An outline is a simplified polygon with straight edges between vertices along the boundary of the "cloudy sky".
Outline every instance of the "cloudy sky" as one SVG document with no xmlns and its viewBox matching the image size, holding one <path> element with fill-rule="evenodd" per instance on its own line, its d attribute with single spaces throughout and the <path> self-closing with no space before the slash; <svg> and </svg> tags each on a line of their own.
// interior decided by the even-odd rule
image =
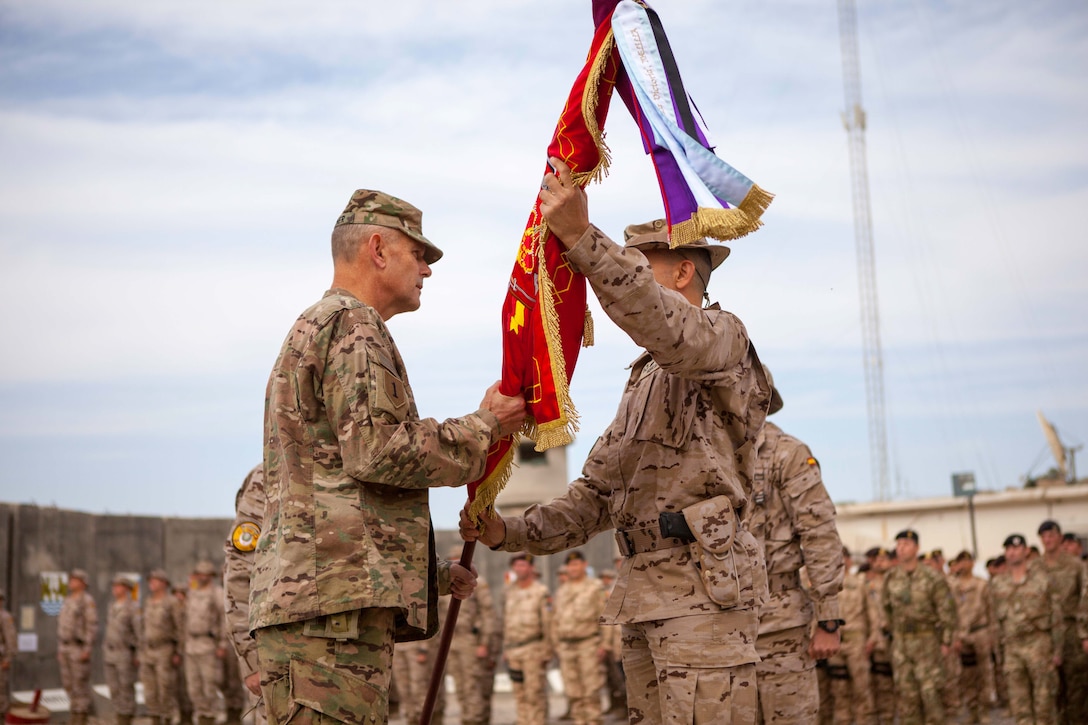
<svg viewBox="0 0 1088 725">
<path fill-rule="evenodd" d="M 425 233 L 447 251 L 425 288 L 423 308 L 391 320 L 423 414 L 443 418 L 471 411 L 499 372 L 499 311 L 517 243 L 538 186 L 547 140 L 590 40 L 589 0 L 359 3 L 8 0 L 0 4 L 0 305 L 0 500 L 101 512 L 228 517 L 242 476 L 260 457 L 264 385 L 271 365 L 292 320 L 328 287 L 330 226 L 355 188 L 381 188 L 423 208 Z M 866 109 L 893 497 L 946 496 L 952 472 L 974 471 L 981 488 L 1004 489 L 1053 465 L 1035 414 L 1041 409 L 1071 446 L 1088 439 L 1088 138 L 1088 6 L 1063 0 L 960 2 L 874 0 L 859 8 L 863 94 Z M 836 3 L 801 0 L 657 0 L 683 74 L 724 158 L 777 196 L 759 233 L 733 243 L 733 255 L 711 283 L 712 296 L 742 317 L 786 400 L 776 422 L 811 444 L 837 502 L 872 500 L 850 187 Z M 620 103 L 606 125 L 614 162 L 609 178 L 590 190 L 591 216 L 608 233 L 662 214 L 653 170 Z M 572 387 L 583 429 L 570 454 L 572 476 L 615 410 L 634 347 L 597 309 L 598 345 L 584 352 Z M 434 497 L 437 524 L 451 526 L 463 492 L 445 490 Z"/>
</svg>

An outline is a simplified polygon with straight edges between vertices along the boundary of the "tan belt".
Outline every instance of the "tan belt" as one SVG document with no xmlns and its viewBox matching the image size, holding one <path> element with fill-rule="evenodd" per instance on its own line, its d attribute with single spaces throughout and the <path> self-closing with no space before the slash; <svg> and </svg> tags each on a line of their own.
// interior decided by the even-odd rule
<svg viewBox="0 0 1088 725">
<path fill-rule="evenodd" d="M 621 555 L 628 558 L 637 554 L 686 546 L 686 542 L 676 537 L 666 538 L 661 537 L 659 525 L 653 525 L 642 529 L 622 530 L 616 530 L 615 539 Z"/>
</svg>

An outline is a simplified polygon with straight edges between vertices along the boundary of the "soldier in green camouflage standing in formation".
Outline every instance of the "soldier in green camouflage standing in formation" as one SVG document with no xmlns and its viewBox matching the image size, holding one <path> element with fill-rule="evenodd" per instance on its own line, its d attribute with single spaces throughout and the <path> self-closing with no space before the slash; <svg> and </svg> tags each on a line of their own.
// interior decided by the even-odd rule
<svg viewBox="0 0 1088 725">
<path fill-rule="evenodd" d="M 1064 632 L 1059 595 L 1041 564 L 1027 564 L 1028 548 L 1023 535 L 1009 535 L 1004 542 L 1007 571 L 991 580 L 990 587 L 992 606 L 1004 655 L 1004 671 L 1010 706 L 1016 725 L 1053 725 L 1056 721 L 1057 668 L 1060 664 Z"/>
<path fill-rule="evenodd" d="M 897 565 L 884 578 L 883 603 L 891 635 L 892 661 L 900 725 L 944 725 L 945 717 L 941 691 L 944 680 L 943 660 L 952 649 L 957 628 L 957 617 L 954 599 L 944 576 L 928 566 L 920 565 L 918 558 L 919 538 L 915 530 L 907 529 L 896 535 Z"/>
<path fill-rule="evenodd" d="M 133 582 L 126 577 L 118 575 L 112 582 L 112 592 L 114 599 L 108 610 L 106 631 L 103 642 L 106 678 L 115 714 L 117 725 L 131 725 L 135 712 L 135 687 L 141 626 L 138 608 L 133 598 Z"/>
<path fill-rule="evenodd" d="M 440 592 L 466 598 L 474 590 L 476 575 L 456 564 L 436 562 L 427 488 L 465 485 L 483 475 L 487 450 L 502 437 L 520 430 L 526 413 L 523 397 L 503 397 L 493 385 L 476 412 L 442 422 L 419 417 L 403 360 L 385 322 L 395 315 L 419 309 L 423 283 L 443 253 L 421 233 L 422 212 L 404 201 L 378 191 L 357 190 L 337 220 L 332 233 L 333 287 L 293 323 L 269 378 L 266 395 L 264 456 L 267 502 L 251 580 L 250 625 L 255 631 L 262 689 L 270 722 L 303 725 L 334 719 L 360 724 L 386 722 L 394 641 L 423 640 L 438 631 L 437 602 Z"/>
<path fill-rule="evenodd" d="M 1084 562 L 1062 550 L 1062 531 L 1060 525 L 1052 520 L 1046 520 L 1039 527 L 1038 532 L 1044 551 L 1041 561 L 1058 593 L 1063 621 L 1064 639 L 1061 654 L 1062 663 L 1059 672 L 1058 710 L 1059 720 L 1063 725 L 1083 725 L 1088 722 L 1088 656 L 1082 648 L 1078 634 L 1076 620 L 1082 594 L 1088 584 Z"/>
</svg>

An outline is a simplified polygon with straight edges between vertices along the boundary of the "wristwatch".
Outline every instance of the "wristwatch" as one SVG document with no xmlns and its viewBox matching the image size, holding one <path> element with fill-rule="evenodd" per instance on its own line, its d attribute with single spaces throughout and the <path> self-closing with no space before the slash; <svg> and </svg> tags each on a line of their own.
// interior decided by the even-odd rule
<svg viewBox="0 0 1088 725">
<path fill-rule="evenodd" d="M 843 623 L 842 620 L 833 619 L 831 620 L 823 620 L 818 622 L 819 627 L 826 632 L 831 633 L 835 633 Z"/>
</svg>

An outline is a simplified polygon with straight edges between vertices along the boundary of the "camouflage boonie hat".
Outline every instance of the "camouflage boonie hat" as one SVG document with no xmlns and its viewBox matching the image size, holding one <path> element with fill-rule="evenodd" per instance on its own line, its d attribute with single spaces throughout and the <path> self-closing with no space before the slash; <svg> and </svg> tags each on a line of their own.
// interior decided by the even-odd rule
<svg viewBox="0 0 1088 725">
<path fill-rule="evenodd" d="M 337 219 L 335 226 L 350 224 L 370 224 L 395 229 L 424 245 L 425 249 L 424 260 L 430 266 L 443 257 L 443 252 L 422 234 L 422 212 L 414 206 L 402 200 L 380 191 L 361 189 L 355 191 L 343 212 Z"/>
<path fill-rule="evenodd" d="M 77 568 L 72 570 L 69 574 L 69 579 L 79 579 L 85 584 L 89 584 L 89 577 L 86 571 L 82 569 Z"/>
<path fill-rule="evenodd" d="M 153 578 L 162 581 L 168 585 L 170 584 L 170 580 L 165 570 L 160 568 L 157 568 L 150 571 L 148 575 L 149 580 Z"/>
<path fill-rule="evenodd" d="M 764 363 L 763 369 L 768 382 L 771 387 L 771 396 L 767 413 L 769 415 L 776 413 L 783 407 L 783 400 L 779 392 L 774 383 L 773 377 L 768 367 Z"/>
<path fill-rule="evenodd" d="M 712 270 L 717 268 L 730 254 L 730 248 L 724 245 L 708 243 L 706 239 L 700 239 L 690 243 L 672 247 L 669 239 L 667 222 L 664 218 L 645 223 L 629 225 L 624 231 L 625 246 L 642 250 L 649 249 L 673 250 L 690 249 L 703 249 L 708 253 Z"/>
<path fill-rule="evenodd" d="M 111 580 L 111 585 L 117 585 L 119 584 L 131 588 L 136 584 L 127 576 L 118 574 Z"/>
</svg>

